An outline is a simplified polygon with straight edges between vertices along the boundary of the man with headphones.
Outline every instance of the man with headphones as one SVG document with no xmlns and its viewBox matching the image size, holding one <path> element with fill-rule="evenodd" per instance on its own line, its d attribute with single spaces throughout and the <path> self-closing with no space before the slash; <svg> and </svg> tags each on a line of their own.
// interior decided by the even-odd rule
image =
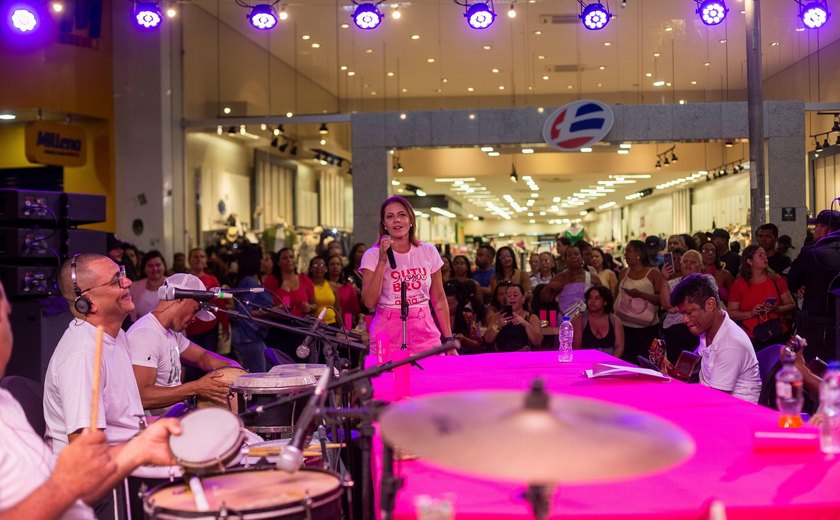
<svg viewBox="0 0 840 520">
<path fill-rule="evenodd" d="M 183 332 L 194 320 L 213 321 L 216 317 L 208 310 L 199 310 L 198 301 L 191 299 L 178 299 L 171 301 L 162 301 L 149 313 L 143 316 L 131 326 L 127 333 L 131 359 L 143 406 L 154 415 L 164 415 L 167 407 L 193 396 L 199 396 L 223 405 L 228 403 L 229 386 L 220 379 L 221 373 L 211 371 L 215 369 L 230 366 L 241 368 L 236 362 L 203 348 L 189 340 Z M 177 273 L 164 280 L 164 286 L 187 290 L 206 291 L 203 281 L 191 274 Z M 188 364 L 209 373 L 197 380 L 181 384 L 181 360 Z"/>
<path fill-rule="evenodd" d="M 131 282 L 125 275 L 125 270 L 106 256 L 95 254 L 82 254 L 73 257 L 62 265 L 59 272 L 59 286 L 62 296 L 69 301 L 73 318 L 61 338 L 50 360 L 45 377 L 44 404 L 47 442 L 57 456 L 70 443 L 77 440 L 90 421 L 94 355 L 98 325 L 104 328 L 102 355 L 98 420 L 97 427 L 104 431 L 108 444 L 125 443 L 138 434 L 144 413 L 131 362 L 126 333 L 120 329 L 124 319 L 134 307 L 129 291 Z M 108 498 L 96 506 L 97 514 L 107 518 L 106 512 L 114 512 Z"/>
</svg>

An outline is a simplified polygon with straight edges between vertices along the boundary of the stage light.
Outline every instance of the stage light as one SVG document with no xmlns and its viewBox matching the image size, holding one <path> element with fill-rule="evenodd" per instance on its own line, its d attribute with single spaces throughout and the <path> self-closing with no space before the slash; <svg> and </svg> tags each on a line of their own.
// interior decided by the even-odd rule
<svg viewBox="0 0 840 520">
<path fill-rule="evenodd" d="M 319 134 L 322 135 L 327 135 L 329 132 L 328 128 L 326 123 L 322 123 L 319 128 Z"/>
<path fill-rule="evenodd" d="M 280 152 L 285 153 L 285 152 L 289 146 L 289 142 L 288 140 L 284 140 L 284 142 L 278 146 L 277 147 Z"/>
<path fill-rule="evenodd" d="M 726 6 L 724 0 L 695 0 L 698 6 L 696 12 L 700 16 L 703 23 L 710 26 L 717 25 L 721 23 L 725 18 L 729 10 Z"/>
<path fill-rule="evenodd" d="M 145 28 L 156 28 L 160 23 L 162 18 L 160 8 L 158 4 L 153 2 L 137 2 L 135 5 L 135 20 L 138 25 Z"/>
<path fill-rule="evenodd" d="M 61 2 L 56 1 L 51 3 L 51 6 L 54 12 L 59 13 L 63 12 L 64 6 Z"/>
<path fill-rule="evenodd" d="M 289 16 L 285 9 L 285 5 L 281 10 L 278 15 L 279 20 L 283 20 L 281 21 L 287 20 Z"/>
<path fill-rule="evenodd" d="M 604 5 L 599 2 L 586 5 L 579 16 L 585 27 L 590 30 L 599 30 L 604 28 L 609 22 L 612 16 Z"/>
<path fill-rule="evenodd" d="M 484 29 L 490 26 L 494 22 L 496 15 L 489 4 L 480 2 L 468 6 L 465 15 L 470 26 L 475 29 Z"/>
<path fill-rule="evenodd" d="M 382 23 L 383 16 L 377 5 L 372 3 L 359 3 L 353 13 L 352 18 L 355 25 L 360 28 L 366 30 L 374 29 Z"/>
<path fill-rule="evenodd" d="M 507 13 L 507 16 L 512 19 L 515 18 L 517 14 L 515 9 L 514 2 L 511 2 L 510 7 Z"/>
<path fill-rule="evenodd" d="M 800 6 L 800 13 L 799 15 L 804 25 L 810 29 L 819 29 L 826 23 L 830 15 L 827 4 L 824 0 L 811 2 L 803 6 L 801 2 L 798 2 Z"/>
<path fill-rule="evenodd" d="M 272 28 L 276 25 L 278 20 L 273 8 L 268 4 L 258 4 L 253 7 L 248 17 L 249 20 L 252 26 L 260 30 L 267 30 Z"/>
<path fill-rule="evenodd" d="M 30 6 L 20 6 L 12 9 L 10 20 L 13 28 L 22 33 L 33 32 L 39 24 L 39 18 L 35 9 Z"/>
</svg>

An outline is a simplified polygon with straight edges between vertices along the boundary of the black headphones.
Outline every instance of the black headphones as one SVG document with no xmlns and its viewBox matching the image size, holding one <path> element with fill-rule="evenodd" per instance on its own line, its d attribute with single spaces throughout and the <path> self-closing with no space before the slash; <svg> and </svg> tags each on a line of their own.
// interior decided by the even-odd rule
<svg viewBox="0 0 840 520">
<path fill-rule="evenodd" d="M 90 311 L 92 303 L 87 297 L 83 295 L 77 283 L 76 264 L 76 260 L 79 255 L 77 254 L 72 257 L 70 267 L 70 271 L 73 288 L 76 297 L 73 303 L 75 311 L 83 315 L 87 315 Z"/>
</svg>

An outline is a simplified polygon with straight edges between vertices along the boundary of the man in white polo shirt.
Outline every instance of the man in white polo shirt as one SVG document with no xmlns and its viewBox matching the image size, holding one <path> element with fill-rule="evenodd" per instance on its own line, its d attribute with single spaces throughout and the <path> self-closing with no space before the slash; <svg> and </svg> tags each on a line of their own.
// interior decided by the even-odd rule
<svg viewBox="0 0 840 520">
<path fill-rule="evenodd" d="M 60 518 L 64 520 L 91 520 L 95 518 L 94 511 L 87 505 L 112 488 L 139 464 L 172 464 L 168 441 L 170 433 L 181 433 L 176 419 L 167 419 L 158 421 L 129 443 L 117 446 L 108 446 L 104 432 L 84 430 L 57 458 L 30 425 L 21 406 L 7 390 L 0 388 L 0 518 L 36 520 Z M 9 316 L 11 308 L 0 283 L 0 379 L 4 375 L 12 350 L 13 339 Z"/>
<path fill-rule="evenodd" d="M 716 284 L 711 276 L 700 274 L 692 274 L 682 280 L 673 290 L 670 296 L 672 305 L 677 306 L 684 317 L 684 321 L 692 333 L 700 337 L 700 343 L 696 351 L 701 358 L 700 382 L 704 385 L 729 393 L 736 397 L 757 404 L 761 389 L 761 382 L 756 355 L 749 339 L 744 330 L 735 323 L 722 308 Z"/>
<path fill-rule="evenodd" d="M 161 301 L 152 312 L 143 316 L 129 328 L 127 335 L 131 359 L 143 406 L 153 415 L 161 415 L 167 412 L 167 407 L 193 396 L 199 396 L 224 405 L 228 401 L 229 386 L 220 379 L 221 373 L 209 372 L 215 369 L 228 366 L 240 367 L 236 362 L 205 349 L 189 340 L 183 332 L 193 320 L 211 321 L 216 318 L 211 312 L 199 309 L 198 301 L 191 299 L 179 299 L 171 301 Z M 177 273 L 167 278 L 163 285 L 180 289 L 206 291 L 205 286 L 199 278 L 191 274 Z M 181 360 L 208 373 L 198 380 L 181 384 Z"/>
</svg>

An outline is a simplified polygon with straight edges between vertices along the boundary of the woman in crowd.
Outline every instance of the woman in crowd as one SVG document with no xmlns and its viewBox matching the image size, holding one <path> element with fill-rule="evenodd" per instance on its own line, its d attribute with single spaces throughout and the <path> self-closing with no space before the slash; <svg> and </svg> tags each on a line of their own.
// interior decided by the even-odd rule
<svg viewBox="0 0 840 520">
<path fill-rule="evenodd" d="M 529 278 L 533 277 L 539 270 L 539 253 L 535 252 L 531 252 L 529 256 L 529 265 L 530 273 Z M 534 285 L 532 283 L 532 288 Z"/>
<path fill-rule="evenodd" d="M 618 286 L 618 280 L 615 272 L 605 264 L 605 256 L 603 250 L 600 248 L 592 248 L 592 265 L 597 272 L 599 278 L 604 286 L 607 287 L 613 298 L 613 299 L 617 296 Z"/>
<path fill-rule="evenodd" d="M 390 345 L 402 345 L 401 302 L 401 286 L 404 281 L 406 288 L 406 298 L 409 304 L 407 324 L 408 347 L 413 354 L 441 345 L 441 340 L 447 341 L 453 338 L 450 325 L 449 308 L 443 288 L 441 272 L 443 262 L 435 246 L 419 242 L 416 237 L 416 217 L 410 202 L 402 196 L 393 196 L 383 201 L 380 209 L 379 242 L 366 251 L 362 258 L 360 270 L 363 278 L 362 293 L 362 302 L 368 309 L 376 309 L 369 336 L 376 338 L 378 334 L 386 335 Z M 387 253 L 390 248 L 395 259 L 396 269 L 391 269 Z M 440 330 L 432 316 L 433 308 Z M 458 354 L 454 349 L 449 354 Z"/>
<path fill-rule="evenodd" d="M 267 251 L 263 251 L 262 255 L 260 267 L 260 278 L 263 283 L 267 277 L 272 274 L 274 267 L 275 262 L 272 254 Z"/>
<path fill-rule="evenodd" d="M 474 295 L 478 294 L 478 283 L 472 279 L 472 268 L 471 263 L 467 257 L 463 255 L 456 255 L 452 262 L 452 278 L 460 283 L 464 292 Z"/>
<path fill-rule="evenodd" d="M 606 286 L 595 286 L 590 288 L 585 292 L 586 310 L 575 317 L 572 321 L 574 332 L 573 349 L 596 349 L 619 358 L 623 355 L 624 347 L 624 338 L 623 327 L 620 321 L 613 313 L 613 299 L 612 294 Z"/>
<path fill-rule="evenodd" d="M 128 277 L 133 281 L 137 281 L 137 275 L 140 271 L 140 266 L 143 256 L 137 248 L 137 247 L 131 244 L 124 244 L 123 249 L 124 253 L 124 265 L 126 265 L 126 272 Z"/>
<path fill-rule="evenodd" d="M 158 293 L 158 289 L 162 286 L 165 279 L 166 265 L 165 261 L 161 253 L 156 250 L 151 250 L 145 254 L 141 266 L 141 270 L 143 277 L 132 285 L 129 289 L 135 308 L 131 313 L 131 318 L 134 322 L 140 317 L 152 311 L 158 304 L 160 300 Z"/>
<path fill-rule="evenodd" d="M 267 368 L 265 353 L 266 346 L 265 341 L 268 330 L 262 325 L 248 319 L 237 318 L 232 320 L 232 327 L 231 346 L 238 356 L 243 367 L 251 372 L 265 372 Z M 236 289 L 252 289 L 262 287 L 259 277 L 262 252 L 260 247 L 248 244 L 239 250 L 238 267 Z M 249 302 L 261 307 L 268 307 L 272 306 L 273 298 L 269 292 L 240 294 L 236 301 L 236 311 L 243 314 L 248 313 L 255 317 L 264 317 L 264 311 L 257 310 L 245 307 L 242 302 Z"/>
<path fill-rule="evenodd" d="M 441 274 L 442 282 L 444 283 L 451 279 L 452 275 L 452 261 L 449 256 L 445 255 L 440 255 L 443 262 L 441 269 Z"/>
<path fill-rule="evenodd" d="M 487 310 L 487 317 L 486 319 L 489 324 L 494 314 L 500 313 L 507 303 L 506 289 L 509 283 L 501 283 L 495 287 L 491 296 L 491 300 Z"/>
<path fill-rule="evenodd" d="M 699 343 L 699 337 L 693 334 L 684 323 L 684 315 L 680 313 L 678 308 L 667 305 L 668 314 L 664 316 L 662 327 L 662 336 L 665 341 L 666 351 L 669 362 L 674 364 L 683 350 L 693 351 Z M 688 250 L 680 256 L 680 263 L 679 276 L 668 280 L 669 290 L 673 289 L 682 279 L 688 275 L 701 272 L 702 260 L 700 253 L 695 250 Z M 677 259 L 676 250 L 674 260 L 676 265 Z"/>
<path fill-rule="evenodd" d="M 475 354 L 483 351 L 483 340 L 480 332 L 479 319 L 475 310 L 476 303 L 474 294 L 471 299 L 463 292 L 464 288 L 457 280 L 450 280 L 444 284 L 444 290 L 449 308 L 450 322 L 451 329 L 461 345 L 460 354 Z"/>
<path fill-rule="evenodd" d="M 496 251 L 495 270 L 495 274 L 491 277 L 490 286 L 490 293 L 492 294 L 496 286 L 500 283 L 504 281 L 521 286 L 525 292 L 526 296 L 530 296 L 531 288 L 527 275 L 517 267 L 517 263 L 514 251 L 510 246 L 502 246 Z"/>
<path fill-rule="evenodd" d="M 734 282 L 734 278 L 730 272 L 724 268 L 724 264 L 720 259 L 714 244 L 710 241 L 705 243 L 700 247 L 701 256 L 703 260 L 702 273 L 711 275 L 717 284 L 720 298 L 725 303 L 728 301 L 729 293 Z"/>
<path fill-rule="evenodd" d="M 742 256 L 739 276 L 732 285 L 727 308 L 729 314 L 747 333 L 757 351 L 771 344 L 785 343 L 790 336 L 788 321 L 796 307 L 787 285 L 786 280 L 768 267 L 768 260 L 764 249 L 754 243 L 745 249 Z M 764 324 L 776 320 L 771 326 Z M 775 333 L 770 337 L 768 330 Z"/>
<path fill-rule="evenodd" d="M 625 344 L 623 359 L 636 363 L 638 355 L 646 355 L 650 345 L 657 335 L 659 322 L 658 312 L 661 303 L 666 302 L 669 294 L 667 282 L 659 270 L 651 266 L 644 243 L 638 240 L 631 240 L 625 247 L 624 255 L 627 266 L 619 273 L 619 292 L 616 300 L 615 311 L 623 324 Z"/>
<path fill-rule="evenodd" d="M 359 292 L 351 282 L 342 278 L 343 267 L 340 258 L 336 257 L 331 257 L 327 264 L 327 278 L 330 282 L 338 287 L 337 297 L 339 306 L 342 310 L 341 320 L 344 321 L 344 318 L 348 313 L 354 321 L 351 323 L 344 323 L 345 327 L 352 328 L 356 319 L 361 312 L 361 308 L 359 300 Z"/>
<path fill-rule="evenodd" d="M 670 252 L 677 248 L 687 249 L 687 245 L 685 242 L 685 237 L 680 234 L 675 234 L 668 237 L 667 244 L 667 251 Z"/>
<path fill-rule="evenodd" d="M 265 278 L 264 285 L 266 291 L 272 293 L 275 306 L 296 316 L 302 317 L 313 312 L 316 308 L 314 289 L 312 282 L 305 274 L 298 274 L 296 271 L 294 253 L 290 248 L 283 248 L 278 253 L 277 259 L 272 274 Z"/>
<path fill-rule="evenodd" d="M 538 317 L 523 308 L 524 300 L 524 290 L 519 284 L 511 284 L 506 287 L 505 295 L 507 303 L 507 309 L 493 315 L 490 319 L 484 338 L 486 343 L 494 345 L 497 352 L 504 352 L 527 351 L 539 347 L 542 341 L 542 333 Z"/>
<path fill-rule="evenodd" d="M 584 264 L 580 249 L 576 246 L 568 246 L 564 253 L 564 257 L 566 268 L 560 273 L 553 277 L 549 284 L 541 291 L 540 296 L 542 302 L 549 302 L 556 298 L 557 305 L 561 316 L 573 316 L 585 308 L 584 299 L 584 292 L 593 285 L 602 285 L 599 277 L 591 274 Z"/>
<path fill-rule="evenodd" d="M 695 250 L 696 248 L 699 252 L 704 244 L 710 241 L 709 235 L 704 232 L 698 232 L 692 235 Z"/>
<path fill-rule="evenodd" d="M 313 315 L 318 316 L 324 308 L 327 310 L 322 321 L 327 324 L 336 324 L 336 314 L 341 315 L 341 310 L 338 299 L 338 285 L 328 280 L 326 276 L 326 264 L 323 258 L 319 257 L 314 257 L 309 261 L 308 277 L 312 281 L 315 299 L 316 308 L 312 310 Z M 336 259 L 340 262 L 340 257 L 331 257 Z"/>
<path fill-rule="evenodd" d="M 549 283 L 554 275 L 555 261 L 553 255 L 548 251 L 538 254 L 537 270 L 533 270 L 529 280 L 532 290 L 536 288 L 539 285 L 544 285 Z"/>
<path fill-rule="evenodd" d="M 357 243 L 352 246 L 348 259 L 348 264 L 343 268 L 341 279 L 348 281 L 354 285 L 358 291 L 361 291 L 362 283 L 362 278 L 359 269 L 361 260 L 364 253 L 367 248 L 364 243 Z"/>
</svg>

